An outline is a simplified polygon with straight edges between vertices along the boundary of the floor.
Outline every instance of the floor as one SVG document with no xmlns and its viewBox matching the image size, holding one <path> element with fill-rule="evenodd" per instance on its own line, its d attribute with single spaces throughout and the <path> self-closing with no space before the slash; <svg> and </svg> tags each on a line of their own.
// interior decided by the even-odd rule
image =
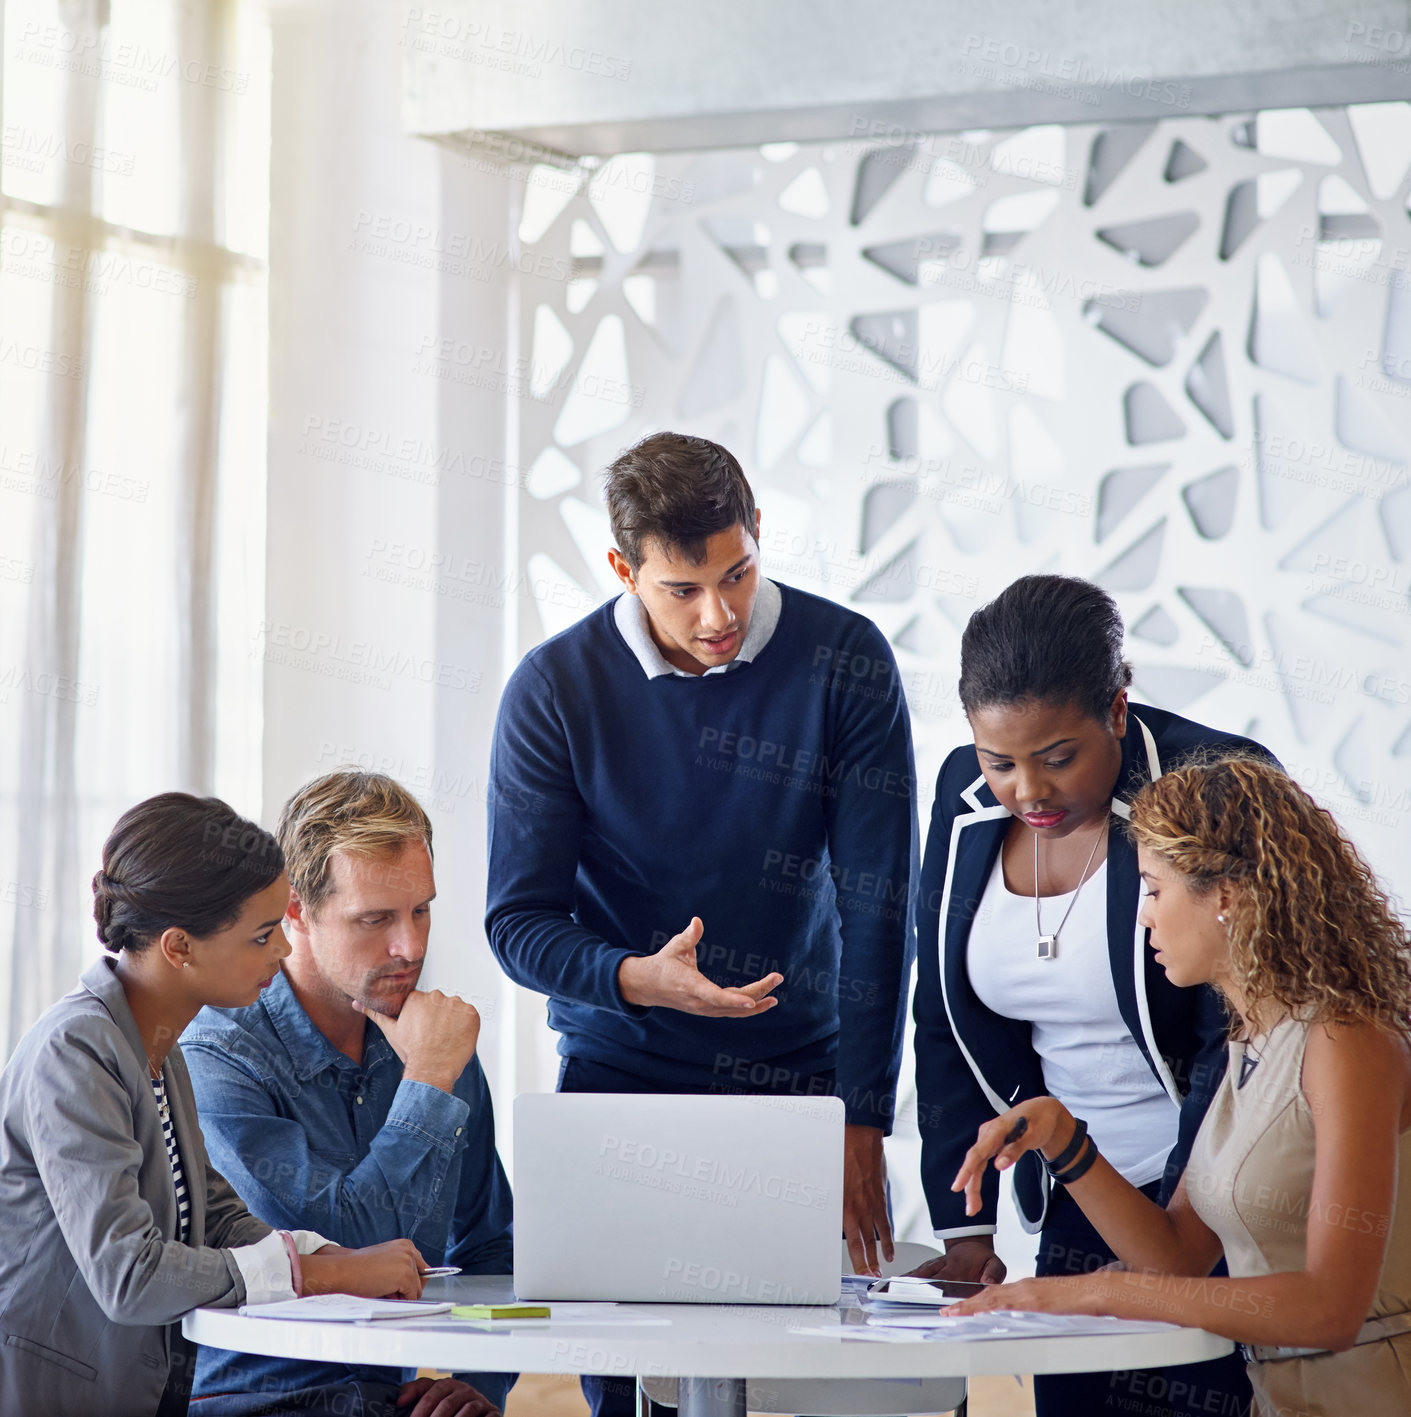
<svg viewBox="0 0 1411 1417">
<path fill-rule="evenodd" d="M 510 1395 L 505 1417 L 586 1417 L 587 1411 L 576 1378 L 525 1374 L 521 1376 Z M 972 1417 L 1032 1417 L 1034 1411 L 1031 1379 L 1025 1379 L 1022 1386 L 1012 1378 L 977 1378 L 971 1381 L 969 1411 Z"/>
</svg>

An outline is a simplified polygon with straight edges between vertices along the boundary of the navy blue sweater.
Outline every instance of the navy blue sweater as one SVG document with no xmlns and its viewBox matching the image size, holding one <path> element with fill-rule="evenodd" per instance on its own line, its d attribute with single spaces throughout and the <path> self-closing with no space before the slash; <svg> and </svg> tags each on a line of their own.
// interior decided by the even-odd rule
<svg viewBox="0 0 1411 1417">
<path fill-rule="evenodd" d="M 805 1077 L 834 1067 L 849 1122 L 890 1128 L 913 947 L 909 899 L 917 852 L 914 766 L 904 697 L 889 644 L 872 621 L 832 602 L 784 586 L 778 628 L 753 662 L 701 678 L 648 677 L 616 626 L 611 601 L 531 652 L 512 675 L 500 705 L 491 762 L 487 935 L 496 956 L 514 981 L 550 996 L 549 1022 L 561 1035 L 559 1051 L 677 1087 L 767 1090 L 786 1074 Z M 695 916 L 705 924 L 697 964 L 717 985 L 739 986 L 779 970 L 778 1008 L 751 1018 L 717 1019 L 630 1005 L 621 996 L 616 973 L 625 956 L 652 954 Z"/>
</svg>

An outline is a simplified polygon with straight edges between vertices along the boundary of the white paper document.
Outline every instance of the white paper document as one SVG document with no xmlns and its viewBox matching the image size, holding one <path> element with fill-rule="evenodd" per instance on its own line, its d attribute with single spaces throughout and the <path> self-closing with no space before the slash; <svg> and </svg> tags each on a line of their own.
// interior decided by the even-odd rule
<svg viewBox="0 0 1411 1417">
<path fill-rule="evenodd" d="M 1107 1317 L 1010 1311 L 997 1311 L 979 1315 L 957 1316 L 897 1312 L 868 1314 L 866 1328 L 884 1331 L 922 1333 L 933 1342 L 951 1339 L 973 1340 L 1030 1337 L 1069 1337 L 1174 1331 L 1178 1326 L 1162 1322 L 1130 1320 Z"/>
<path fill-rule="evenodd" d="M 927 1279 L 914 1276 L 897 1276 L 872 1282 L 865 1290 L 866 1305 L 869 1309 L 878 1304 L 891 1305 L 923 1306 L 936 1309 L 983 1292 L 983 1284 L 949 1280 Z"/>
<path fill-rule="evenodd" d="M 928 1341 L 930 1335 L 922 1331 L 911 1331 L 895 1328 L 870 1327 L 862 1324 L 841 1324 L 828 1326 L 801 1326 L 789 1328 L 788 1333 L 813 1337 L 827 1337 L 855 1341 L 890 1343 L 915 1343 Z"/>
<path fill-rule="evenodd" d="M 452 1302 L 410 1301 L 368 1299 L 344 1294 L 321 1294 L 263 1304 L 240 1306 L 241 1316 L 293 1320 L 341 1322 L 411 1318 L 450 1313 Z"/>
</svg>

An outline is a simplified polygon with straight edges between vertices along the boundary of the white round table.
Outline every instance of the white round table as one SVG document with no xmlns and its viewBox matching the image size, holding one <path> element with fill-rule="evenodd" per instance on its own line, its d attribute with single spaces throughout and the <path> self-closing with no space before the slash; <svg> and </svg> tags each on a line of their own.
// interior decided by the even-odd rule
<svg viewBox="0 0 1411 1417">
<path fill-rule="evenodd" d="M 796 1307 L 624 1304 L 556 1304 L 551 1319 L 476 1323 L 442 1315 L 352 1323 L 275 1320 L 242 1316 L 232 1309 L 198 1309 L 184 1318 L 183 1333 L 199 1344 L 272 1356 L 396 1367 L 425 1367 L 461 1371 L 590 1374 L 611 1377 L 680 1377 L 680 1417 L 744 1417 L 744 1379 L 903 1379 L 1144 1369 L 1222 1357 L 1233 1349 L 1229 1341 L 1195 1329 L 1061 1337 L 878 1343 L 791 1332 L 796 1328 L 862 1322 L 862 1311 L 845 1303 L 835 1307 Z M 463 1304 L 513 1302 L 512 1280 L 506 1276 L 464 1276 L 429 1282 L 423 1298 Z"/>
</svg>

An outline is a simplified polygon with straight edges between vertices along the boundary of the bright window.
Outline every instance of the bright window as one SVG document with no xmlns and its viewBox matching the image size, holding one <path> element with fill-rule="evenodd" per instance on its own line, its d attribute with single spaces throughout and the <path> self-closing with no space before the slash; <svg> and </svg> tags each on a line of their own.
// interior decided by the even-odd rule
<svg viewBox="0 0 1411 1417">
<path fill-rule="evenodd" d="M 223 795 L 245 815 L 259 815 L 262 680 L 255 647 L 263 602 L 271 37 L 264 5 L 223 0 L 194 5 L 162 0 L 3 0 L 3 143 L 0 147 L 0 979 L 9 980 L 10 1013 L 0 1012 L 0 1056 L 96 953 L 87 887 L 104 836 L 122 810 L 146 795 L 173 788 Z"/>
</svg>

